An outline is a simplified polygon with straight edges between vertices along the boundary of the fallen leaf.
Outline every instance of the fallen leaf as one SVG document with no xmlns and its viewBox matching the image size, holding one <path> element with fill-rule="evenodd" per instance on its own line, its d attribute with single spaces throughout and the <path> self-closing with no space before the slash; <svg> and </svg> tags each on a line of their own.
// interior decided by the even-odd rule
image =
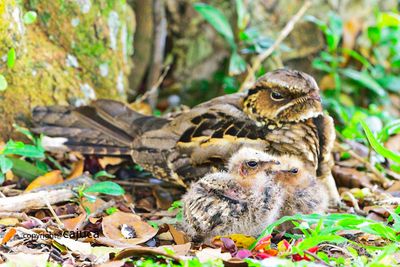
<svg viewBox="0 0 400 267">
<path fill-rule="evenodd" d="M 85 160 L 81 159 L 80 160 L 74 163 L 72 167 L 72 171 L 71 172 L 67 178 L 67 180 L 73 179 L 78 177 L 82 175 L 84 170 L 84 161 Z"/>
<path fill-rule="evenodd" d="M 359 171 L 354 168 L 351 168 L 343 167 L 335 165 L 332 170 L 332 175 L 334 176 L 336 183 L 338 187 L 357 188 L 369 187 L 372 186 L 371 181 L 371 179 L 365 174 L 367 173 L 361 172 Z"/>
<path fill-rule="evenodd" d="M 112 166 L 121 164 L 123 162 L 123 158 L 119 157 L 103 157 L 98 159 L 100 166 L 104 169 L 106 169 L 107 166 L 110 165 Z"/>
<path fill-rule="evenodd" d="M 73 239 L 62 237 L 58 238 L 54 238 L 54 240 L 60 244 L 65 246 L 66 247 L 70 250 L 74 252 L 78 252 L 84 255 L 88 255 L 91 254 L 91 249 L 92 249 L 90 244 L 78 241 L 73 240 Z"/>
<path fill-rule="evenodd" d="M 155 236 L 157 234 L 157 230 L 150 226 L 148 223 L 141 221 L 140 217 L 134 214 L 117 211 L 111 215 L 104 217 L 102 221 L 102 226 L 103 232 L 105 237 L 125 243 L 132 245 L 143 243 Z M 121 231 L 121 228 L 124 224 L 133 228 L 136 234 L 136 238 L 131 238 L 129 239 L 125 238 Z"/>
<path fill-rule="evenodd" d="M 65 228 L 70 231 L 73 231 L 77 229 L 77 226 L 81 224 L 86 218 L 86 213 L 83 213 L 78 216 L 73 218 L 71 218 L 62 220 L 63 223 Z"/>
<path fill-rule="evenodd" d="M 0 219 L 0 225 L 9 226 L 13 226 L 17 224 L 18 222 L 19 224 L 19 220 L 17 218 L 13 218 L 9 217 L 10 218 L 4 218 Z"/>
<path fill-rule="evenodd" d="M 1 242 L 1 245 L 3 245 L 7 243 L 16 233 L 16 229 L 14 228 L 12 228 L 8 230 L 4 236 Z"/>
<path fill-rule="evenodd" d="M 132 247 L 124 249 L 120 252 L 121 253 L 116 254 L 113 260 L 119 260 L 131 257 L 140 257 L 148 255 L 162 256 L 173 259 L 179 262 L 180 258 L 174 255 L 168 253 L 162 248 L 155 248 L 135 246 L 136 247 Z"/>
<path fill-rule="evenodd" d="M 196 257 L 198 258 L 200 262 L 205 262 L 220 259 L 227 261 L 231 259 L 232 257 L 230 253 L 223 253 L 221 252 L 221 248 L 216 249 L 212 248 L 205 248 L 197 252 L 196 253 Z"/>
<path fill-rule="evenodd" d="M 178 245 L 185 244 L 189 242 L 189 240 L 187 236 L 184 232 L 178 230 L 172 225 L 168 225 L 169 229 L 169 231 L 171 234 L 175 243 Z"/>
<path fill-rule="evenodd" d="M 34 189 L 39 188 L 46 186 L 54 185 L 59 184 L 63 182 L 63 178 L 60 170 L 55 170 L 50 172 L 49 172 L 42 176 L 37 177 L 36 179 L 31 182 L 25 190 L 25 192 L 28 192 Z"/>
<path fill-rule="evenodd" d="M 30 267 L 35 266 L 47 266 L 47 262 L 49 258 L 49 253 L 31 254 L 24 253 L 10 254 L 6 253 L 2 253 L 3 254 L 1 255 L 5 257 L 7 262 L 6 266 Z"/>
</svg>

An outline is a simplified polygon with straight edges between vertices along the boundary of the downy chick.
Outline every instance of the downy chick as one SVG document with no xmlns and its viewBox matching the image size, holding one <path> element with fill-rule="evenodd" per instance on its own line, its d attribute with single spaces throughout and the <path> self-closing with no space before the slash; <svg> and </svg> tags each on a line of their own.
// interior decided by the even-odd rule
<svg viewBox="0 0 400 267">
<path fill-rule="evenodd" d="M 231 157 L 228 164 L 228 172 L 220 172 L 209 174 L 205 176 L 197 182 L 193 184 L 188 192 L 183 196 L 184 210 L 184 221 L 182 226 L 189 236 L 195 241 L 199 242 L 204 240 L 209 241 L 213 236 L 220 235 L 225 235 L 235 233 L 242 233 L 255 236 L 259 234 L 263 229 L 277 218 L 283 201 L 282 188 L 274 181 L 273 176 L 267 174 L 266 170 L 279 163 L 271 156 L 263 152 L 250 148 L 242 148 Z"/>
<path fill-rule="evenodd" d="M 275 178 L 277 183 L 280 183 L 284 191 L 285 196 L 279 217 L 295 215 L 296 214 L 324 213 L 327 209 L 329 200 L 328 191 L 323 183 L 319 180 L 318 180 L 314 170 L 308 166 L 298 158 L 293 156 L 282 156 L 277 158 L 281 164 L 278 166 L 272 166 L 275 171 Z M 285 223 L 281 228 L 286 229 L 291 225 Z"/>
</svg>

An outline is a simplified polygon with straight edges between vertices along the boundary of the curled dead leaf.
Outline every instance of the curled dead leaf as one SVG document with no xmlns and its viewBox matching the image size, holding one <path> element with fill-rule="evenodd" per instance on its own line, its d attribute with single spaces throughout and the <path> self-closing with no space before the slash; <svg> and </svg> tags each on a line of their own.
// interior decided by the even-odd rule
<svg viewBox="0 0 400 267">
<path fill-rule="evenodd" d="M 73 179 L 78 177 L 82 175 L 84 170 L 84 161 L 85 160 L 81 159 L 80 160 L 74 163 L 71 172 L 67 178 L 67 180 Z"/>
<path fill-rule="evenodd" d="M 157 230 L 152 227 L 147 223 L 141 220 L 139 216 L 130 213 L 126 213 L 118 211 L 110 215 L 103 218 L 102 225 L 104 236 L 110 239 L 116 240 L 120 242 L 125 243 L 132 245 L 140 244 L 146 242 L 157 234 Z M 132 238 L 126 238 L 121 231 L 123 225 L 126 225 L 125 228 L 130 227 L 135 230 L 136 237 Z"/>
</svg>

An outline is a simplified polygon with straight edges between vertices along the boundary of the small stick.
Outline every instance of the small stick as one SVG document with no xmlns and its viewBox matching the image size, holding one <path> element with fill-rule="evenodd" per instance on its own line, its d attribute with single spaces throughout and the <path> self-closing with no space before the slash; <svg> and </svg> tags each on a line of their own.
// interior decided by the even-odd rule
<svg viewBox="0 0 400 267">
<path fill-rule="evenodd" d="M 62 228 L 64 227 L 64 225 L 61 221 L 57 214 L 56 214 L 49 201 L 47 198 L 44 198 L 45 203 L 48 208 L 52 214 L 59 226 Z"/>
<path fill-rule="evenodd" d="M 250 68 L 251 69 L 248 73 L 240 87 L 239 91 L 245 90 L 247 85 L 253 76 L 253 73 L 257 71 L 261 65 L 263 61 L 269 57 L 278 47 L 283 41 L 291 32 L 297 22 L 301 19 L 304 14 L 309 8 L 311 5 L 311 1 L 306 1 L 303 5 L 294 16 L 290 19 L 282 30 L 277 38 L 273 44 L 265 51 L 261 54 L 257 56 Z"/>
<path fill-rule="evenodd" d="M 347 191 L 347 192 L 343 193 L 349 197 L 355 211 L 358 215 L 366 216 L 368 214 L 365 211 L 361 210 L 358 204 L 358 201 L 357 200 L 352 193 Z"/>
</svg>

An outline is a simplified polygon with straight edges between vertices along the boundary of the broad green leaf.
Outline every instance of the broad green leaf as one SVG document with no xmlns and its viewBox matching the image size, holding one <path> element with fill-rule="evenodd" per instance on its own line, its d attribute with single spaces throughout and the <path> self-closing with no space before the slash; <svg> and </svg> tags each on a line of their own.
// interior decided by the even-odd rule
<svg viewBox="0 0 400 267">
<path fill-rule="evenodd" d="M 23 142 L 14 142 L 13 140 L 9 140 L 7 143 L 3 152 L 6 155 L 11 154 L 34 158 L 43 158 L 44 156 L 44 150 L 41 148 L 37 147 L 33 145 L 24 144 Z"/>
<path fill-rule="evenodd" d="M 7 58 L 7 65 L 9 69 L 10 67 L 10 69 L 14 67 L 15 63 L 16 55 L 15 50 L 16 49 L 12 48 L 8 51 Z"/>
<path fill-rule="evenodd" d="M 24 14 L 23 19 L 24 23 L 27 24 L 31 24 L 35 22 L 37 18 L 37 13 L 34 11 L 28 11 L 28 12 Z"/>
<path fill-rule="evenodd" d="M 7 80 L 5 78 L 1 73 L 0 76 L 0 91 L 2 91 L 6 90 L 6 89 L 8 86 Z"/>
<path fill-rule="evenodd" d="M 351 69 L 346 69 L 342 70 L 342 73 L 349 78 L 354 81 L 364 86 L 377 94 L 378 96 L 383 97 L 387 97 L 387 95 L 386 91 L 382 88 L 380 84 L 375 81 L 369 74 L 365 72 L 361 72 Z"/>
<path fill-rule="evenodd" d="M 233 31 L 225 15 L 218 9 L 210 5 L 202 3 L 194 3 L 194 9 L 208 22 L 214 27 L 217 32 L 223 36 L 230 46 L 232 50 L 236 50 L 236 45 L 235 43 Z"/>
<path fill-rule="evenodd" d="M 118 196 L 125 194 L 125 190 L 119 185 L 116 183 L 109 181 L 103 181 L 105 182 L 100 182 L 93 185 L 89 187 L 84 190 L 84 193 L 100 193 L 109 195 Z"/>
<path fill-rule="evenodd" d="M 246 70 L 246 62 L 240 55 L 235 52 L 233 52 L 230 58 L 229 67 L 229 75 L 231 75 L 231 76 L 240 74 Z"/>
<path fill-rule="evenodd" d="M 400 17 L 398 14 L 391 12 L 380 12 L 378 17 L 377 19 L 377 23 L 378 27 L 396 27 L 400 26 Z"/>
<path fill-rule="evenodd" d="M 11 160 L 7 158 L 3 155 L 0 155 L 0 167 L 1 173 L 5 174 L 8 171 L 13 167 L 13 164 Z"/>
<path fill-rule="evenodd" d="M 12 162 L 13 163 L 12 172 L 17 176 L 25 179 L 29 181 L 30 182 L 37 178 L 38 177 L 43 175 L 47 173 L 47 172 L 38 168 L 32 164 L 24 160 L 16 158 L 9 158 Z"/>
<path fill-rule="evenodd" d="M 387 158 L 396 162 L 396 163 L 400 163 L 400 154 L 398 154 L 388 149 L 378 142 L 374 135 L 371 131 L 368 126 L 364 121 L 360 121 L 368 140 L 372 148 L 379 154 Z"/>
<path fill-rule="evenodd" d="M 380 41 L 381 35 L 381 31 L 378 27 L 372 26 L 370 27 L 368 27 L 367 32 L 368 37 L 374 45 Z"/>
<path fill-rule="evenodd" d="M 378 78 L 377 81 L 381 86 L 395 93 L 400 93 L 400 77 L 393 75 L 386 75 L 381 78 Z"/>
</svg>

